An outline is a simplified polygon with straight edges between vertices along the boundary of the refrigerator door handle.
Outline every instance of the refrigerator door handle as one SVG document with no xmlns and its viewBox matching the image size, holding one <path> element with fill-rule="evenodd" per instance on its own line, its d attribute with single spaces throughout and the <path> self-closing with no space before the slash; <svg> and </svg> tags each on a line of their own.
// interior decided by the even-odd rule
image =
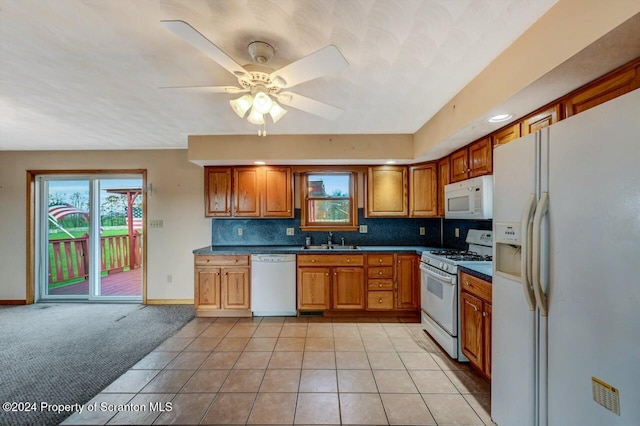
<svg viewBox="0 0 640 426">
<path fill-rule="evenodd" d="M 547 299 L 546 295 L 542 289 L 540 278 L 541 234 L 540 236 L 542 218 L 547 214 L 548 210 L 549 201 L 547 192 L 542 192 L 541 197 L 536 208 L 533 223 L 533 262 L 532 269 L 533 287 L 538 307 L 542 316 L 547 316 L 548 312 L 547 305 Z"/>
<path fill-rule="evenodd" d="M 536 305 L 534 292 L 531 285 L 531 249 L 529 240 L 531 228 L 531 223 L 530 219 L 535 207 L 535 194 L 530 194 L 524 207 L 521 218 L 521 280 L 526 300 L 532 312 L 534 310 Z"/>
</svg>

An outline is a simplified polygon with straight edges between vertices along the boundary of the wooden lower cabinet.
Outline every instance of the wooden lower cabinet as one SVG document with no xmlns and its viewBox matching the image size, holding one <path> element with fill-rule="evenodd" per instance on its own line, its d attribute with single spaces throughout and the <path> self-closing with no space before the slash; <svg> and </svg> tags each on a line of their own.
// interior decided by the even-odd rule
<svg viewBox="0 0 640 426">
<path fill-rule="evenodd" d="M 231 316 L 246 317 L 251 316 L 250 303 L 250 278 L 249 255 L 195 255 L 195 274 L 194 303 L 197 316 L 211 317 L 216 316 Z"/>
<path fill-rule="evenodd" d="M 420 292 L 419 283 L 419 256 L 414 254 L 402 255 L 397 255 L 396 278 L 397 286 L 396 309 L 419 309 Z"/>
<path fill-rule="evenodd" d="M 491 312 L 491 284 L 474 276 L 460 272 L 461 290 L 461 340 L 462 352 L 469 358 L 470 362 L 481 374 L 490 379 L 491 375 L 491 323 L 492 319 Z"/>
<path fill-rule="evenodd" d="M 361 314 L 368 311 L 377 315 L 398 313 L 405 316 L 413 311 L 419 313 L 419 296 L 418 255 L 411 254 L 380 253 L 376 254 L 357 255 L 345 254 L 340 255 L 308 254 L 298 255 L 297 296 L 299 311 L 322 311 L 329 315 L 338 315 Z"/>
<path fill-rule="evenodd" d="M 304 254 L 297 257 L 298 268 L 297 277 L 297 289 L 298 311 L 318 311 L 364 309 L 364 256 L 347 254 L 342 255 L 324 254 Z"/>
<path fill-rule="evenodd" d="M 330 308 L 330 288 L 331 282 L 330 278 L 331 268 L 327 267 L 299 267 L 298 270 L 297 288 L 298 310 L 325 310 Z"/>
<path fill-rule="evenodd" d="M 332 288 L 333 300 L 332 309 L 349 309 L 360 310 L 365 308 L 364 270 L 362 267 L 333 267 Z"/>
</svg>

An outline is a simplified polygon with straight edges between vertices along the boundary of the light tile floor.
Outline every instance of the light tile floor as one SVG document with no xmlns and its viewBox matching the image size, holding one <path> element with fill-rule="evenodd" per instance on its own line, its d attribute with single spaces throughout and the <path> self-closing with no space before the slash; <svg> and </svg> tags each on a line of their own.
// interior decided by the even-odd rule
<svg viewBox="0 0 640 426">
<path fill-rule="evenodd" d="M 490 386 L 466 364 L 454 362 L 422 331 L 420 324 L 403 323 L 393 319 L 340 319 L 281 317 L 259 318 L 196 318 L 154 350 L 88 403 L 83 413 L 74 413 L 63 424 L 265 424 L 442 425 L 490 425 Z"/>
</svg>

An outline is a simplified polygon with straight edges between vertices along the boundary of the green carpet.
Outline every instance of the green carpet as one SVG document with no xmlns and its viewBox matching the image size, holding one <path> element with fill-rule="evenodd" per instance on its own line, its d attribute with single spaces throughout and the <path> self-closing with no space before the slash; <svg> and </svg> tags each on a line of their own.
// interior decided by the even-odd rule
<svg viewBox="0 0 640 426">
<path fill-rule="evenodd" d="M 58 404 L 84 404 L 194 317 L 194 310 L 192 305 L 163 305 L 149 306 L 130 304 L 45 303 L 32 305 L 12 307 L 0 306 L 0 402 L 22 402 L 35 403 L 39 409 L 41 403 Z M 56 425 L 71 413 L 57 413 L 49 411 L 8 412 L 0 409 L 0 425 Z"/>
</svg>

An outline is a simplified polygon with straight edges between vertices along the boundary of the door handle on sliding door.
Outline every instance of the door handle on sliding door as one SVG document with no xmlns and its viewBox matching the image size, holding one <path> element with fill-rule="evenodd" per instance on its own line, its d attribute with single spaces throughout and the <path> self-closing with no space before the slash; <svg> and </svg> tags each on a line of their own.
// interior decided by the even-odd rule
<svg viewBox="0 0 640 426">
<path fill-rule="evenodd" d="M 540 279 L 541 236 L 541 222 L 543 217 L 547 214 L 548 210 L 549 201 L 547 192 L 542 192 L 541 197 L 536 208 L 533 223 L 533 263 L 532 267 L 533 283 L 533 287 L 536 300 L 542 316 L 547 316 L 548 312 L 547 299 L 546 295 L 543 290 Z"/>
<path fill-rule="evenodd" d="M 527 303 L 532 311 L 535 309 L 535 296 L 530 282 L 531 276 L 531 253 L 529 236 L 530 238 L 530 219 L 535 207 L 535 194 L 530 194 L 524 207 L 521 218 L 521 281 Z"/>
</svg>

